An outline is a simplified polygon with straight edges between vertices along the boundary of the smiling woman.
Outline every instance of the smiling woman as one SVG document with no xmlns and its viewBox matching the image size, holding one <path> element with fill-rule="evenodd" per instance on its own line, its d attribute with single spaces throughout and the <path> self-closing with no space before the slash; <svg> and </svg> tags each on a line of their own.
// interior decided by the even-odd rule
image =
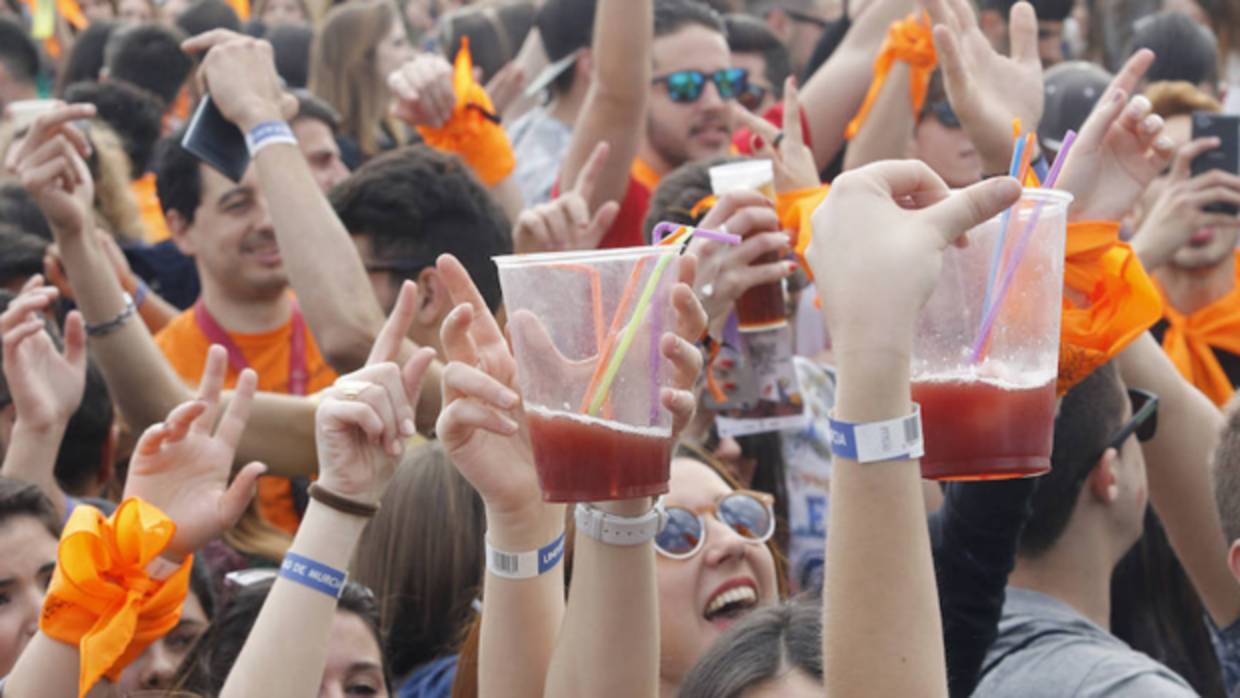
<svg viewBox="0 0 1240 698">
<path fill-rule="evenodd" d="M 21 652 L 37 630 L 43 599 L 54 569 L 60 523 L 50 503 L 34 485 L 0 477 L 0 677 L 9 673 Z"/>
</svg>

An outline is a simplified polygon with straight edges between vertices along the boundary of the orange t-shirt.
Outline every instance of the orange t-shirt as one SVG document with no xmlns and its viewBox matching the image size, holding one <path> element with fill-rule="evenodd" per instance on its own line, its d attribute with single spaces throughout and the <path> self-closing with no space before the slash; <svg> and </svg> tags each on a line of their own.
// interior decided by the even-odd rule
<svg viewBox="0 0 1240 698">
<path fill-rule="evenodd" d="M 289 394 L 289 365 L 293 325 L 291 320 L 273 331 L 256 334 L 227 333 L 258 376 L 258 390 Z M 155 336 L 155 341 L 176 372 L 190 385 L 197 385 L 201 378 L 211 342 L 196 320 L 194 308 L 190 308 L 176 317 Z M 300 522 L 294 505 L 291 485 L 287 478 L 263 477 L 259 481 L 258 500 L 259 511 L 267 521 L 292 535 Z M 332 385 L 338 376 L 323 358 L 311 333 L 307 331 L 305 337 L 305 366 L 307 373 L 306 392 L 312 394 Z M 224 387 L 235 387 L 239 372 L 230 364 Z"/>
<path fill-rule="evenodd" d="M 140 216 L 146 232 L 144 241 L 150 244 L 155 244 L 168 239 L 170 235 L 156 188 L 156 176 L 153 172 L 149 172 L 142 177 L 131 182 L 130 189 L 135 196 L 140 210 Z"/>
</svg>

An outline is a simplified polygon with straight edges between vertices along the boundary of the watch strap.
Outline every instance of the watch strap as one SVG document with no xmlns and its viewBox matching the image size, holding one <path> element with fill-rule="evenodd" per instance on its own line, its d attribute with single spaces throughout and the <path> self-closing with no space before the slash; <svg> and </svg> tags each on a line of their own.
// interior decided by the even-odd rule
<svg viewBox="0 0 1240 698">
<path fill-rule="evenodd" d="M 919 404 L 914 403 L 914 412 L 909 416 L 883 421 L 864 423 L 854 423 L 837 420 L 833 415 L 829 416 L 830 447 L 834 456 L 853 460 L 862 463 L 917 459 L 924 456 L 924 445 Z"/>
<path fill-rule="evenodd" d="M 588 536 L 605 544 L 625 546 L 641 545 L 654 539 L 666 523 L 666 513 L 661 496 L 650 511 L 638 517 L 625 517 L 608 513 L 588 503 L 577 503 L 575 518 L 578 530 Z"/>
</svg>

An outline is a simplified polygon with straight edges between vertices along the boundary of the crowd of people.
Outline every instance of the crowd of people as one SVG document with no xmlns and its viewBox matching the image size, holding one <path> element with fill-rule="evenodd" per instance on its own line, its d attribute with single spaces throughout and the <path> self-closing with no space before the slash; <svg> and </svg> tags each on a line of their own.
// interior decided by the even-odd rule
<svg viewBox="0 0 1240 698">
<path fill-rule="evenodd" d="M 488 0 L 0 0 L 0 695 L 10 698 L 113 695 L 494 697 L 555 696 L 1240 696 L 1240 334 L 1240 134 L 1201 135 L 1240 110 L 1240 2 L 1208 0 Z M 1035 478 L 940 482 L 922 478 L 922 409 L 912 400 L 916 336 L 947 256 L 1041 185 L 1068 193 L 1050 470 Z M 679 232 L 666 318 L 649 344 L 661 381 L 648 409 L 669 427 L 661 496 L 558 502 L 539 472 L 538 404 L 527 391 L 528 312 L 508 305 L 495 259 L 655 245 L 667 224 Z M 763 369 L 736 311 L 742 299 L 774 287 L 801 419 L 738 432 L 735 407 Z M 550 346 L 537 359 L 557 379 L 616 371 L 626 351 L 605 340 L 596 296 L 597 347 L 585 358 Z M 769 185 L 719 192 L 719 166 L 769 162 Z M 536 291 L 553 314 L 587 307 L 549 274 Z M 617 455 L 582 451 L 581 473 Z M 1026 413 L 1006 429 L 1040 429 Z"/>
</svg>

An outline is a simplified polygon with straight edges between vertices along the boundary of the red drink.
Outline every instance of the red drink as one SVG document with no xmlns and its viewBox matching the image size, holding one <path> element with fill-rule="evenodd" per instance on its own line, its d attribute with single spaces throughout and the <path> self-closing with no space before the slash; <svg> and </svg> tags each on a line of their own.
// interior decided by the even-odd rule
<svg viewBox="0 0 1240 698">
<path fill-rule="evenodd" d="M 737 300 L 735 308 L 740 330 L 764 330 L 786 325 L 786 306 L 782 282 L 774 282 L 752 287 L 740 296 Z M 751 266 L 769 264 L 779 261 L 780 257 L 777 253 L 772 252 L 760 256 L 751 262 Z"/>
<path fill-rule="evenodd" d="M 668 492 L 672 440 L 666 431 L 631 427 L 584 416 L 527 406 L 526 411 L 535 462 L 545 500 L 555 502 L 597 501 L 652 496 Z"/>
<path fill-rule="evenodd" d="M 924 432 L 925 455 L 921 461 L 922 477 L 937 480 L 986 480 L 1007 479 L 1041 474 L 1049 471 L 1056 401 L 1054 379 L 1036 388 L 1011 387 L 1002 383 L 975 379 L 913 382 L 912 399 L 920 405 Z"/>
</svg>

